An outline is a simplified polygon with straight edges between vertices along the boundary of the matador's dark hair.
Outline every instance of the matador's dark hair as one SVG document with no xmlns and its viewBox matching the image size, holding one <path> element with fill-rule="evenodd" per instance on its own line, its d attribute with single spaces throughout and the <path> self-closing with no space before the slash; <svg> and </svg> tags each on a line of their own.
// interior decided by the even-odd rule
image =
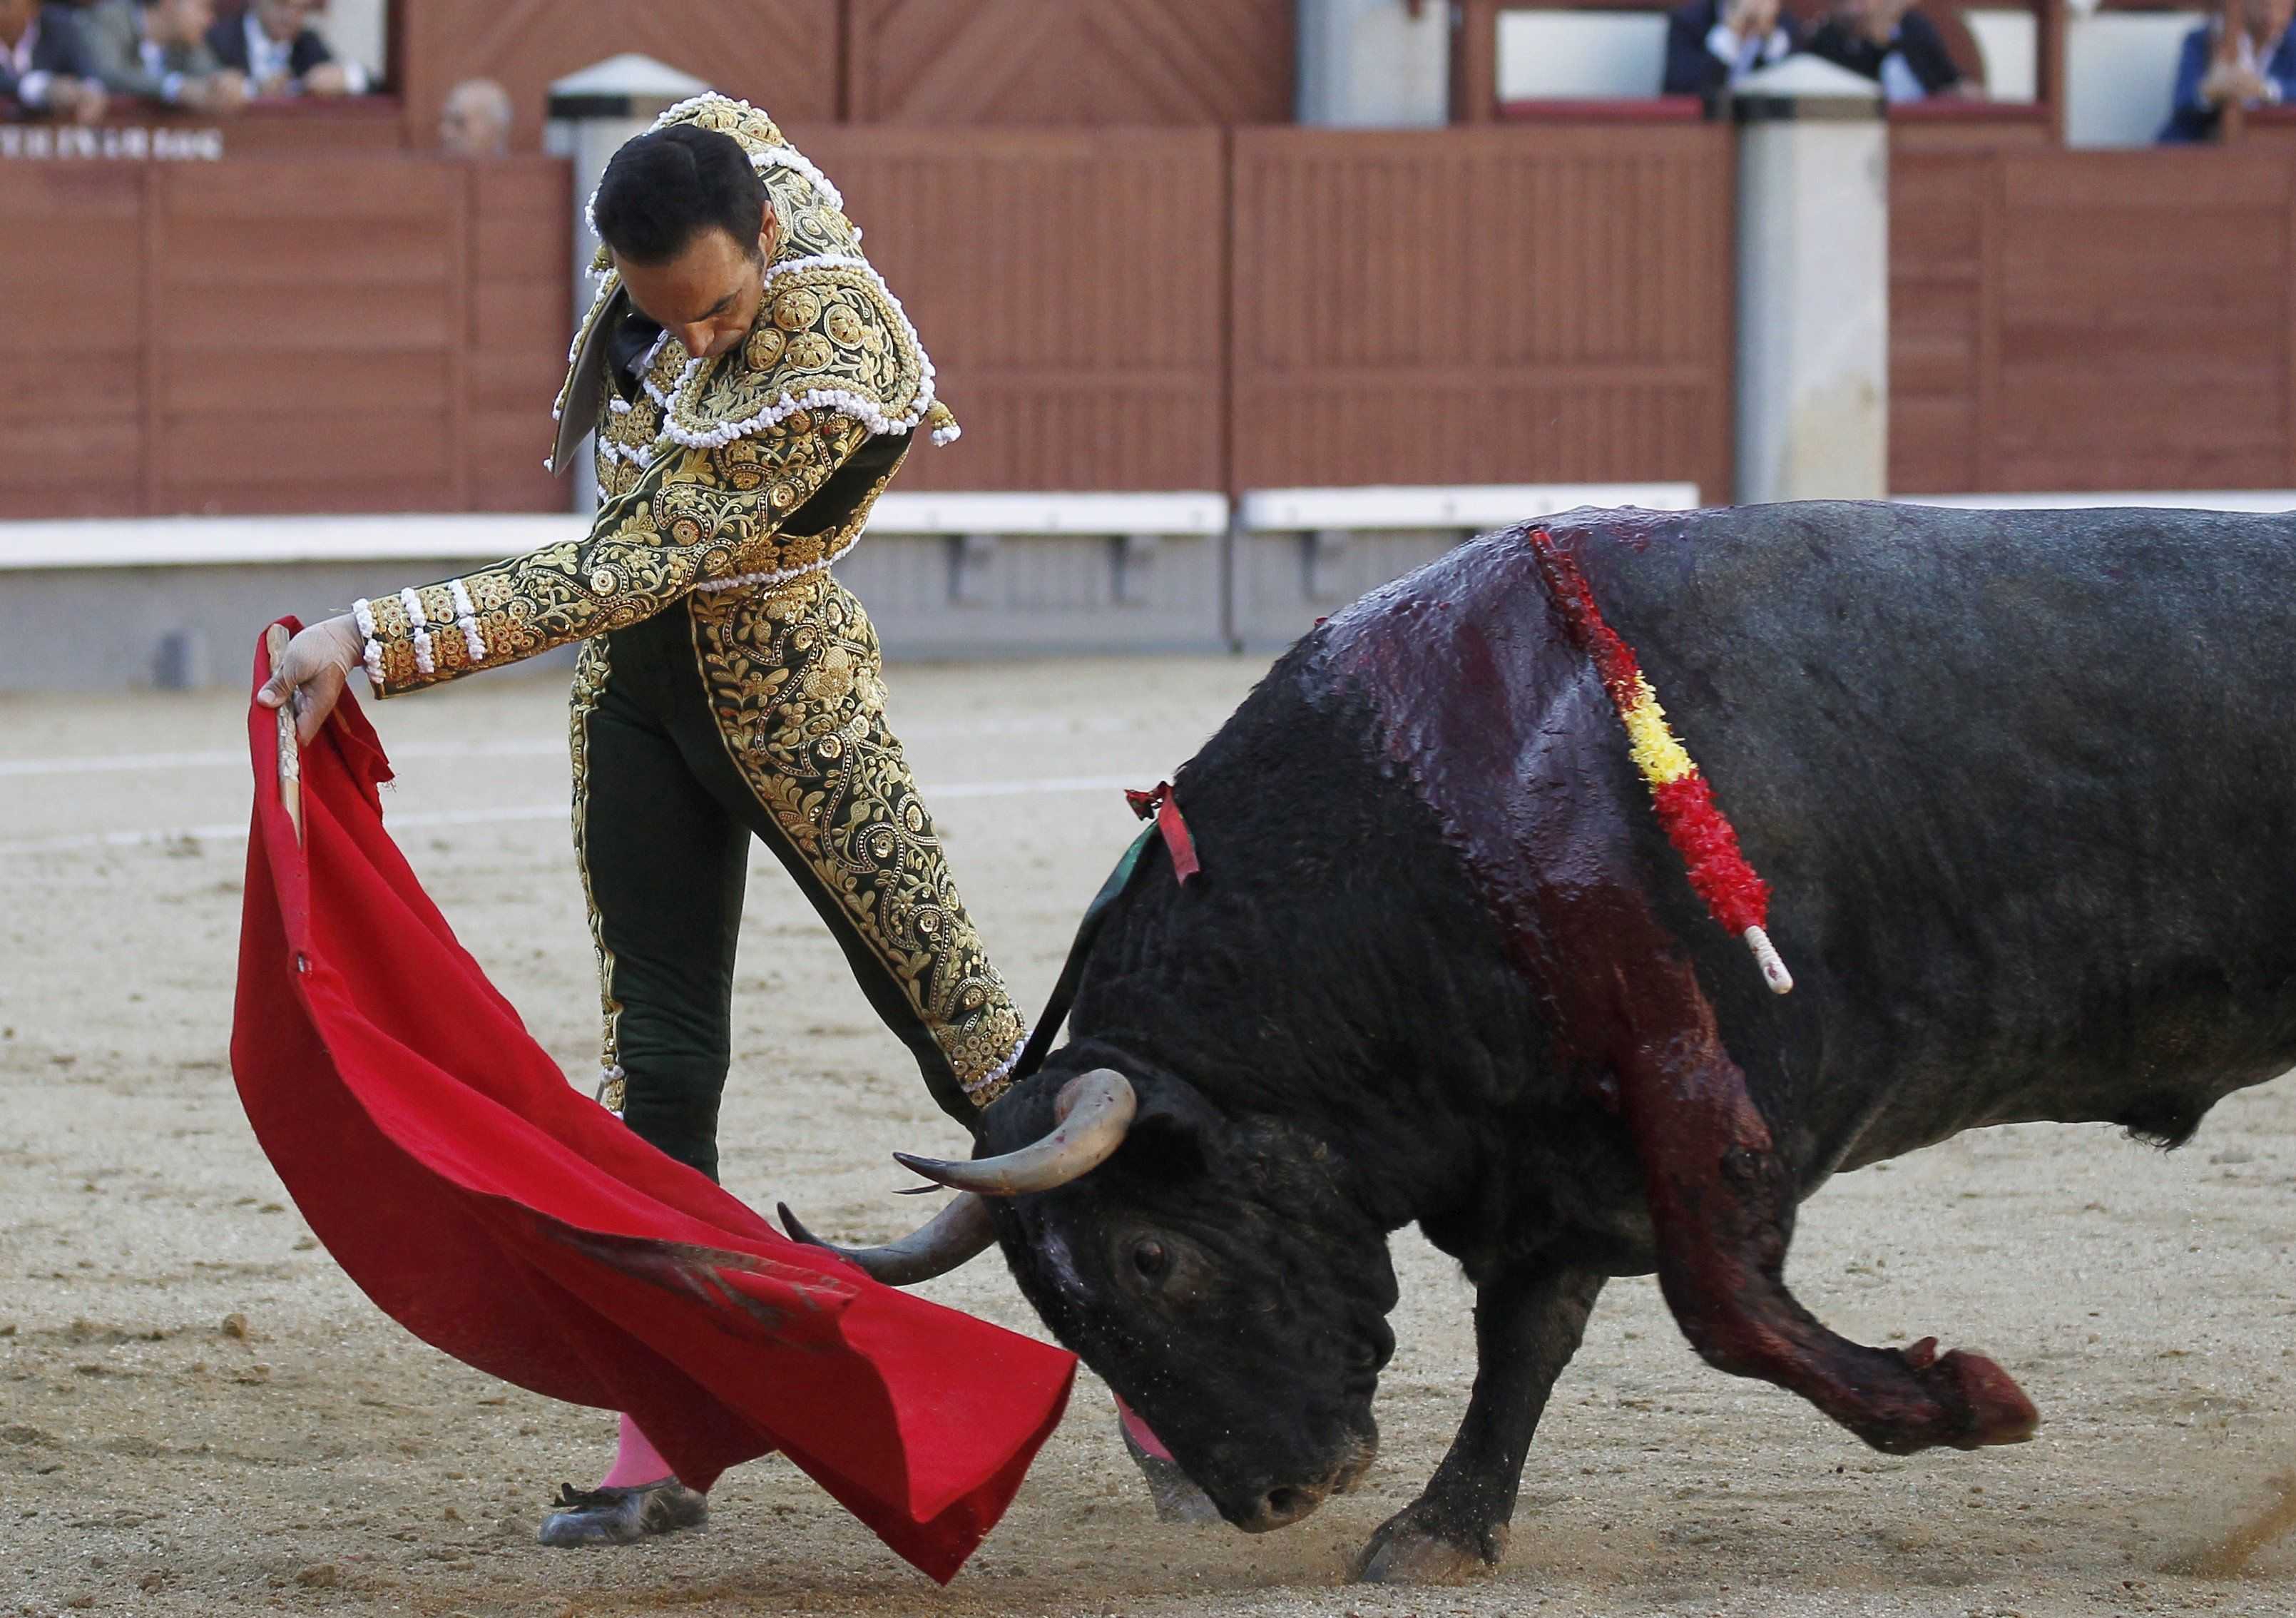
<svg viewBox="0 0 2296 1618">
<path fill-rule="evenodd" d="M 755 256 L 766 204 L 766 189 L 739 142 L 723 133 L 682 123 L 640 136 L 622 145 L 607 165 L 594 203 L 594 222 L 601 236 L 618 256 L 641 265 L 663 264 L 681 253 L 696 236 L 715 226 Z"/>
</svg>

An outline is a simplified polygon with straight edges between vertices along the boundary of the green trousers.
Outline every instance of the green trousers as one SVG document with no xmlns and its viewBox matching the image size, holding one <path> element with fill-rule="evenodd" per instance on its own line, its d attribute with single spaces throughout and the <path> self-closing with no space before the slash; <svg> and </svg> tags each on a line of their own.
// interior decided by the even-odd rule
<svg viewBox="0 0 2296 1618">
<path fill-rule="evenodd" d="M 715 1177 L 718 1116 L 732 1055 L 730 998 L 751 836 L 769 847 L 818 912 L 876 1012 L 909 1048 L 936 1103 L 965 1121 L 1003 1089 L 1026 1029 L 964 908 L 898 742 L 886 727 L 881 658 L 873 630 L 858 602 L 824 571 L 782 587 L 693 593 L 654 617 L 585 644 L 573 692 L 574 834 L 600 965 L 603 1033 L 602 1099 L 652 1145 Z"/>
</svg>

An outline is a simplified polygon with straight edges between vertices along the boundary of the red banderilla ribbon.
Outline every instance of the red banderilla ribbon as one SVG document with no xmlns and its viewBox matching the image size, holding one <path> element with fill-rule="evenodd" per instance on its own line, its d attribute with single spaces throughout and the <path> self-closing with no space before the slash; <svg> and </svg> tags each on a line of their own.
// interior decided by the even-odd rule
<svg viewBox="0 0 2296 1618">
<path fill-rule="evenodd" d="M 1139 819 L 1147 820 L 1152 817 L 1168 851 L 1176 876 L 1183 885 L 1198 875 L 1201 869 L 1190 833 L 1168 782 L 1160 782 L 1153 789 L 1125 792 L 1126 800 Z"/>
</svg>

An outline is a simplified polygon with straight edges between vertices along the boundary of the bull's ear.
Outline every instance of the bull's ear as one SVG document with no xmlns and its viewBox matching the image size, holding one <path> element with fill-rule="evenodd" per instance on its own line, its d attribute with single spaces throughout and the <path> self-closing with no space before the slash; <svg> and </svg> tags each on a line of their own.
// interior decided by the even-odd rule
<svg viewBox="0 0 2296 1618">
<path fill-rule="evenodd" d="M 1224 1120 L 1193 1087 L 1174 1080 L 1152 1083 L 1144 1092 L 1123 1146 L 1124 1161 L 1163 1180 L 1201 1175 L 1210 1162 L 1213 1135 Z"/>
</svg>

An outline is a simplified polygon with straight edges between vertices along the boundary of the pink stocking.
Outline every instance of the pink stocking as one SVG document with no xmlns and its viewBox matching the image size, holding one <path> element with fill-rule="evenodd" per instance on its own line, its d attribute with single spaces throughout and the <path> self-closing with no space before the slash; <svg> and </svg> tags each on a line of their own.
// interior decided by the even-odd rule
<svg viewBox="0 0 2296 1618">
<path fill-rule="evenodd" d="M 658 1482 L 673 1476 L 673 1470 L 628 1415 L 619 1416 L 619 1448 L 614 1462 L 601 1482 L 600 1488 L 633 1487 Z"/>
</svg>

